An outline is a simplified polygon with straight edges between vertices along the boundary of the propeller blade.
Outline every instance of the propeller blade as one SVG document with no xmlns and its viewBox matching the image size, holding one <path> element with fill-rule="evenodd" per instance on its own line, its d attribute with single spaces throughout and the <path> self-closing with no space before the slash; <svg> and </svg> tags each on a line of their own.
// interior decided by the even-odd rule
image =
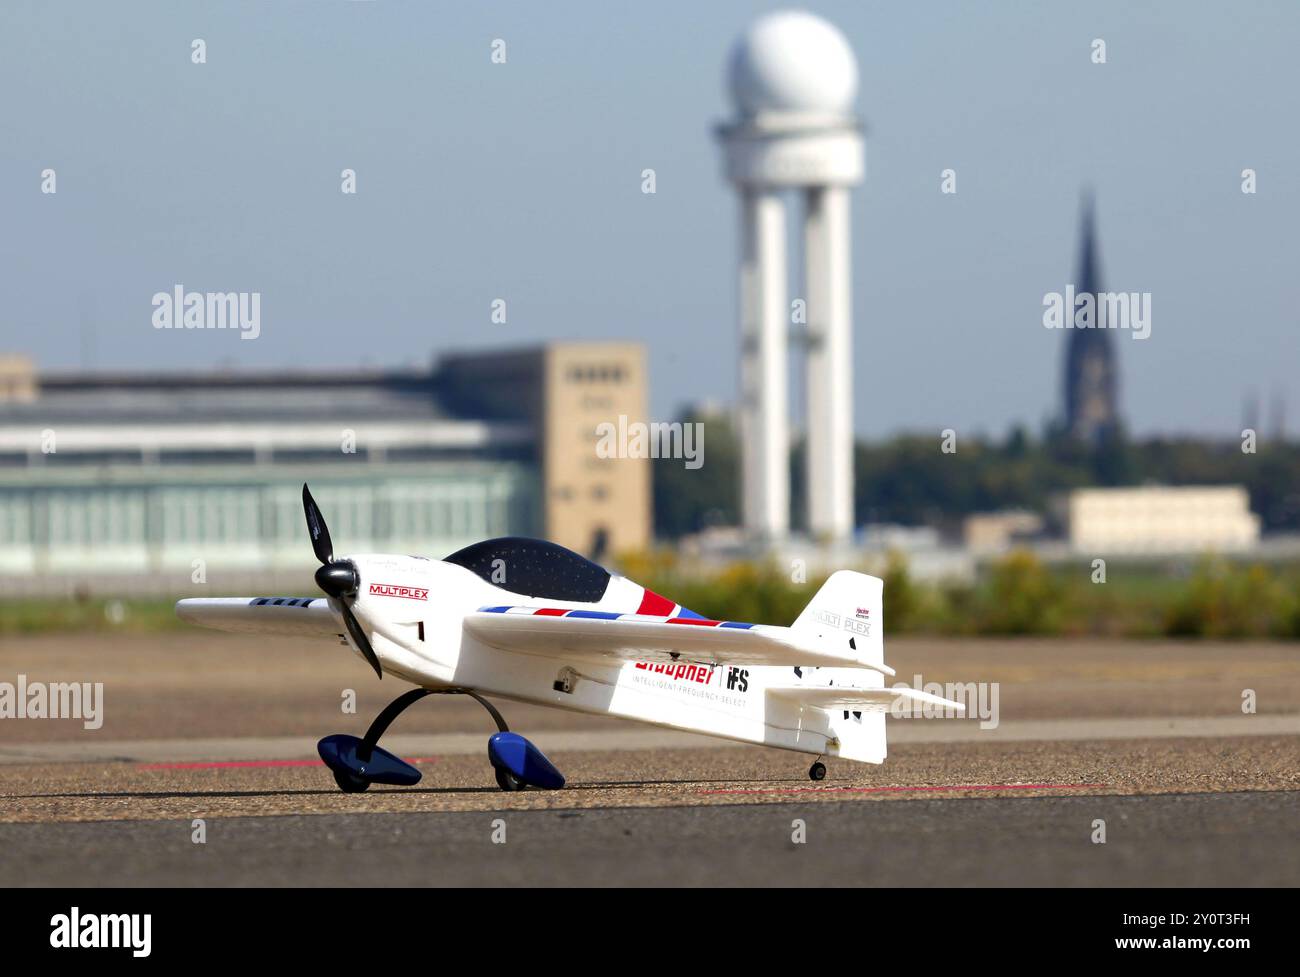
<svg viewBox="0 0 1300 977">
<path fill-rule="evenodd" d="M 365 658 L 374 669 L 381 680 L 383 673 L 379 660 L 350 608 L 346 602 L 340 601 L 342 612 L 347 630 Z"/>
<path fill-rule="evenodd" d="M 321 564 L 328 564 L 332 562 L 333 556 L 331 538 L 325 521 L 309 491 L 308 486 L 304 482 L 303 491 L 303 503 L 308 527 L 315 555 Z"/>
<path fill-rule="evenodd" d="M 315 555 L 322 565 L 315 575 L 318 586 L 339 603 L 348 634 L 381 680 L 383 667 L 349 605 L 348 598 L 355 596 L 359 581 L 355 566 L 346 561 L 334 562 L 331 537 L 324 519 L 309 490 L 305 482 L 303 488 L 303 505 Z"/>
</svg>

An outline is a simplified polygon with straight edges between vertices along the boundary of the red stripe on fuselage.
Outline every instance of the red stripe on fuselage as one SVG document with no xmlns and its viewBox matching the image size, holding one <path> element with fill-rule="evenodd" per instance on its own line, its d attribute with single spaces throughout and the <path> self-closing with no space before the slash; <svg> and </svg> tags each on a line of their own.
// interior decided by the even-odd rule
<svg viewBox="0 0 1300 977">
<path fill-rule="evenodd" d="M 556 608 L 540 608 L 533 612 L 535 616 L 562 616 L 568 613 L 568 609 Z"/>
<path fill-rule="evenodd" d="M 655 593 L 648 589 L 644 589 L 643 598 L 636 612 L 641 615 L 658 616 L 666 617 L 672 613 L 676 606 L 674 602 Z"/>
<path fill-rule="evenodd" d="M 666 623 L 696 625 L 714 627 L 719 626 L 722 622 L 715 620 L 696 618 L 675 617 L 668 619 Z"/>
</svg>

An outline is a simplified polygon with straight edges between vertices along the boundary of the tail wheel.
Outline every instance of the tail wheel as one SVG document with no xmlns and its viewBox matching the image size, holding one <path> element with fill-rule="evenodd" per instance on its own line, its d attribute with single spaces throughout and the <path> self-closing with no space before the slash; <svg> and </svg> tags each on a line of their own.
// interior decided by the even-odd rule
<svg viewBox="0 0 1300 977">
<path fill-rule="evenodd" d="M 816 761 L 811 766 L 809 770 L 809 776 L 812 781 L 820 781 L 824 779 L 826 775 L 826 766 L 820 761 Z"/>
</svg>

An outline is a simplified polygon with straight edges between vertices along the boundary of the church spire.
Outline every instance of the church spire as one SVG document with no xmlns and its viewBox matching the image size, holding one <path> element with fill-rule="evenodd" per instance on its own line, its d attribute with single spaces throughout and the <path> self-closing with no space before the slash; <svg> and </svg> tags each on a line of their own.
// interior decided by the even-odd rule
<svg viewBox="0 0 1300 977">
<path fill-rule="evenodd" d="M 1073 328 L 1068 330 L 1064 381 L 1065 393 L 1064 416 L 1066 432 L 1069 436 L 1094 445 L 1115 434 L 1118 429 L 1118 381 L 1113 338 L 1108 328 L 1095 328 L 1101 317 L 1093 315 L 1093 328 Z M 1084 191 L 1082 205 L 1080 247 L 1075 285 L 1076 297 L 1089 292 L 1095 298 L 1103 289 L 1096 231 L 1095 204 L 1091 191 Z M 1067 315 L 1073 316 L 1074 310 L 1067 310 Z"/>
<path fill-rule="evenodd" d="M 1097 251 L 1095 224 L 1095 202 L 1092 190 L 1085 190 L 1082 199 L 1081 234 L 1078 275 L 1076 287 L 1078 293 L 1088 292 L 1094 294 L 1102 290 L 1101 271 Z"/>
</svg>

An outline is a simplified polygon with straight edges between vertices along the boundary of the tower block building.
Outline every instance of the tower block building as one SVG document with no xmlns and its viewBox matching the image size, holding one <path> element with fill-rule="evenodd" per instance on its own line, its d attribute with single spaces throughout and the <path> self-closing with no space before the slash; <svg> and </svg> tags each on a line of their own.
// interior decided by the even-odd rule
<svg viewBox="0 0 1300 977">
<path fill-rule="evenodd" d="M 853 530 L 853 393 L 850 246 L 850 188 L 864 177 L 864 146 L 860 121 L 852 114 L 858 86 L 857 62 L 844 36 L 828 22 L 804 12 L 778 12 L 759 18 L 732 48 L 728 79 L 736 113 L 734 119 L 718 128 L 727 179 L 735 186 L 740 202 L 739 306 L 743 524 L 751 540 L 762 543 L 781 541 L 789 532 L 789 456 L 788 349 L 793 319 L 787 264 L 787 198 L 797 196 L 802 202 L 803 297 L 806 303 L 806 386 L 808 523 L 814 537 L 832 542 L 845 540 Z"/>
</svg>

